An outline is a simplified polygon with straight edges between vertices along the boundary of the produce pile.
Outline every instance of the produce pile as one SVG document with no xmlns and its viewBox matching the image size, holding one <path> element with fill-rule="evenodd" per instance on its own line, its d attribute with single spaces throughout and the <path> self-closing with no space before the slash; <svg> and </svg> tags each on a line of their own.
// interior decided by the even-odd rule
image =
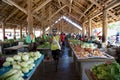
<svg viewBox="0 0 120 80">
<path fill-rule="evenodd" d="M 0 77 L 0 80 L 25 80 L 22 78 L 24 75 L 22 72 L 22 71 L 15 69 L 11 69 L 11 70 L 5 73 L 5 74 Z"/>
<path fill-rule="evenodd" d="M 70 41 L 70 43 L 76 53 L 78 57 L 83 58 L 92 58 L 96 57 L 107 58 L 101 51 L 98 50 L 100 49 L 97 49 L 94 43 L 88 43 L 77 40 L 74 40 Z"/>
<path fill-rule="evenodd" d="M 35 62 L 38 58 L 42 57 L 41 56 L 40 52 L 36 51 L 38 52 L 30 52 L 18 53 L 18 55 L 14 55 L 13 57 L 7 57 L 5 62 L 3 63 L 3 67 L 7 67 L 12 66 L 12 69 L 8 72 L 4 74 L 0 77 L 0 80 L 18 80 L 19 77 L 25 76 L 23 74 L 23 73 L 27 73 L 35 67 L 34 61 Z M 20 80 L 22 80 L 22 78 L 19 79 Z M 10 72 L 14 71 L 13 72 L 13 73 Z M 20 74 L 15 74 L 18 73 Z"/>
<path fill-rule="evenodd" d="M 110 64 L 106 63 L 98 65 L 95 65 L 91 70 L 94 75 L 99 79 L 97 80 L 120 80 L 120 65 L 116 62 L 112 62 L 114 63 L 108 63 Z"/>
</svg>

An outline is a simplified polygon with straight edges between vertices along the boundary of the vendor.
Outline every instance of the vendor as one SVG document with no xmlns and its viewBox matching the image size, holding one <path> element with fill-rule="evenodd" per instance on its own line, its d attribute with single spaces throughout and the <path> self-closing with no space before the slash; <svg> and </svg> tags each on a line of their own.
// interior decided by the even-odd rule
<svg viewBox="0 0 120 80">
<path fill-rule="evenodd" d="M 51 40 L 51 44 L 52 56 L 55 62 L 55 64 L 58 65 L 59 58 L 60 50 L 60 36 L 55 33 L 57 33 L 57 29 L 55 28 L 56 29 L 52 29 L 52 35 Z M 56 67 L 56 72 L 57 70 L 57 66 Z"/>
</svg>

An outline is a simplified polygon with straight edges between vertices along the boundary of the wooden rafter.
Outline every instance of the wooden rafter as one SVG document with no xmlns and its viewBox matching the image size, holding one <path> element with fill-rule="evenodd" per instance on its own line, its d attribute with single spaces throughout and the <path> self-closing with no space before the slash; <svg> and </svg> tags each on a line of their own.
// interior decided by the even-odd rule
<svg viewBox="0 0 120 80">
<path fill-rule="evenodd" d="M 75 0 L 74 1 L 74 2 L 83 8 L 86 9 L 84 6 Z"/>
<path fill-rule="evenodd" d="M 104 9 L 107 10 L 113 7 L 113 6 L 117 6 L 119 1 L 120 2 L 119 0 L 115 1 L 112 5 L 108 6 Z M 99 8 L 104 8 L 94 0 L 90 0 L 91 2 L 94 3 L 96 6 L 98 6 Z M 108 11 L 108 14 L 117 19 L 117 16 L 114 15 L 112 12 Z M 114 5 L 112 6 L 112 5 Z"/>
<path fill-rule="evenodd" d="M 91 9 L 94 4 L 91 4 L 85 11 L 80 17 L 79 20 L 90 10 L 90 7 Z"/>
<path fill-rule="evenodd" d="M 51 1 L 52 0 L 47 0 L 39 6 L 35 9 L 34 8 L 33 13 L 37 12 L 38 11 Z"/>
<path fill-rule="evenodd" d="M 78 8 L 74 5 L 73 4 L 72 9 L 79 14 L 80 14 L 85 16 L 86 15 L 82 13 L 79 8 Z"/>
<path fill-rule="evenodd" d="M 11 0 L 6 0 L 9 2 L 20 10 L 26 14 L 27 14 L 27 11 L 23 8 L 17 4 L 13 1 Z"/>
<path fill-rule="evenodd" d="M 10 3 L 23 12 L 27 15 L 27 10 L 23 8 L 14 2 L 15 1 L 9 0 Z M 33 14 L 31 15 L 37 19 L 37 20 L 41 21 L 41 19 L 37 16 Z"/>
<path fill-rule="evenodd" d="M 57 0 L 59 4 L 60 8 L 61 7 L 60 0 Z"/>
<path fill-rule="evenodd" d="M 19 9 L 16 9 L 15 11 L 8 16 L 5 20 L 5 22 L 9 20 L 14 14 L 17 14 L 15 13 L 19 11 Z"/>
<path fill-rule="evenodd" d="M 49 17 L 47 20 L 49 20 L 53 17 L 63 9 L 68 5 L 65 5 L 62 7 Z"/>
<path fill-rule="evenodd" d="M 81 25 L 81 21 L 79 20 L 78 19 L 78 18 L 71 14 L 69 16 L 73 17 L 73 18 L 79 22 L 80 22 Z"/>
<path fill-rule="evenodd" d="M 120 4 L 120 0 L 116 0 L 118 1 L 115 1 L 107 6 L 105 10 L 111 9 L 112 8 Z"/>
</svg>

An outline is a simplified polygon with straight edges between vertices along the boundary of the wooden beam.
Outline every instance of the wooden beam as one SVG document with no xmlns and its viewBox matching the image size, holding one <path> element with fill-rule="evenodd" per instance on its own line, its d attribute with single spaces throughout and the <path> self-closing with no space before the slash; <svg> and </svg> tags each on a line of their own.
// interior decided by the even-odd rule
<svg viewBox="0 0 120 80">
<path fill-rule="evenodd" d="M 103 10 L 103 19 L 102 32 L 102 42 L 105 42 L 106 44 L 107 40 L 107 25 L 108 27 L 107 22 L 108 24 L 107 17 L 107 10 Z"/>
<path fill-rule="evenodd" d="M 26 10 L 20 6 L 16 4 L 16 3 L 11 0 L 7 0 L 17 8 L 23 12 L 27 15 L 28 15 L 27 12 L 27 10 Z M 41 21 L 41 19 L 37 16 L 33 14 L 31 15 L 34 17 L 39 21 Z"/>
<path fill-rule="evenodd" d="M 120 0 L 118 0 L 113 3 L 108 5 L 105 9 L 106 10 L 108 10 L 114 7 L 119 5 L 120 4 Z"/>
<path fill-rule="evenodd" d="M 79 14 L 86 16 L 85 15 L 84 13 L 83 15 L 82 11 L 81 13 L 79 8 L 78 8 L 74 5 L 73 4 L 72 9 Z"/>
<path fill-rule="evenodd" d="M 87 11 L 88 13 L 89 9 L 91 9 L 94 4 L 91 4 L 85 11 L 80 17 L 79 20 L 86 14 Z"/>
<path fill-rule="evenodd" d="M 28 33 L 33 33 L 33 22 L 32 9 L 32 0 L 27 0 L 28 8 L 27 6 L 28 12 L 28 18 L 27 16 L 28 26 L 27 25 L 28 28 Z"/>
<path fill-rule="evenodd" d="M 88 19 L 88 31 L 89 35 L 88 33 L 89 39 L 92 35 L 92 28 L 91 30 L 92 26 L 91 24 L 92 22 L 91 23 L 92 19 Z"/>
<path fill-rule="evenodd" d="M 19 11 L 19 9 L 16 9 L 15 11 L 8 16 L 5 20 L 5 22 L 9 20 L 14 14 L 17 14 L 15 13 Z"/>
<path fill-rule="evenodd" d="M 68 5 L 65 5 L 62 7 L 49 17 L 47 20 L 49 20 L 53 17 L 63 9 Z"/>
<path fill-rule="evenodd" d="M 34 8 L 33 13 L 34 13 L 38 11 L 42 8 L 47 4 L 53 0 L 47 0 L 39 6 L 35 9 Z"/>
<path fill-rule="evenodd" d="M 59 4 L 60 8 L 61 7 L 60 0 L 57 0 Z"/>
<path fill-rule="evenodd" d="M 78 19 L 78 18 L 71 14 L 69 16 L 73 17 L 75 19 L 79 22 L 80 22 L 81 25 L 81 23 Z"/>
<path fill-rule="evenodd" d="M 41 22 L 42 26 L 43 34 L 45 34 L 45 22 L 47 21 L 44 21 L 45 15 L 45 7 L 43 7 L 42 10 L 42 24 Z"/>
<path fill-rule="evenodd" d="M 6 0 L 9 2 L 20 10 L 26 14 L 27 14 L 27 11 L 23 8 L 21 7 L 13 1 L 11 0 Z"/>
<path fill-rule="evenodd" d="M 2 32 L 3 34 L 2 33 L 3 38 L 3 42 L 5 39 L 5 23 L 1 22 L 2 28 Z"/>
<path fill-rule="evenodd" d="M 16 27 L 14 27 L 14 40 L 16 40 Z"/>
<path fill-rule="evenodd" d="M 74 2 L 83 8 L 86 9 L 84 6 L 75 0 L 74 1 Z"/>
<path fill-rule="evenodd" d="M 116 5 L 120 4 L 120 0 L 118 0 L 116 1 L 110 5 L 105 8 L 105 10 L 108 10 L 112 8 L 113 7 L 118 6 Z M 94 0 L 90 0 L 91 2 L 100 8 L 104 8 Z M 108 11 L 109 16 L 110 15 L 114 18 L 117 18 L 117 16 L 115 17 L 115 16 L 112 12 Z M 113 6 L 112 7 L 112 5 L 113 5 Z M 101 10 L 101 12 L 102 12 L 102 11 Z"/>
</svg>

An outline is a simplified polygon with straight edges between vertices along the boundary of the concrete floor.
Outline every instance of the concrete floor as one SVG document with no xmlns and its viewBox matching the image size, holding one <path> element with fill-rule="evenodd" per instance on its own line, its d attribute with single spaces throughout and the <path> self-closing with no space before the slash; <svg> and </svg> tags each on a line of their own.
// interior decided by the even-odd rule
<svg viewBox="0 0 120 80">
<path fill-rule="evenodd" d="M 59 62 L 58 70 L 56 73 L 55 68 L 55 66 L 53 61 L 51 62 L 52 61 L 45 62 L 45 66 L 44 64 L 45 68 L 45 69 L 44 73 L 43 71 L 40 72 L 39 79 L 37 80 L 80 80 L 80 78 L 78 74 L 75 70 L 74 65 L 73 67 L 73 62 L 72 57 L 69 57 L 68 52 L 68 48 L 65 48 L 63 55 L 61 56 Z M 34 80 L 36 80 L 35 78 Z"/>
</svg>

